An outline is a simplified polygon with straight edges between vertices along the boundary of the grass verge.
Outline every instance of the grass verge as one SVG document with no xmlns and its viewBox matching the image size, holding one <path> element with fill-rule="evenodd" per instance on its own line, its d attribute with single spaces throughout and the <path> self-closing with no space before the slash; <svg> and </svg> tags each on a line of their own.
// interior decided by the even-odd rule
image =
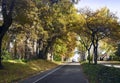
<svg viewBox="0 0 120 83">
<path fill-rule="evenodd" d="M 15 61 L 11 60 L 9 61 L 4 61 L 3 64 L 5 67 L 5 69 L 1 70 L 0 71 L 0 83 L 12 83 L 18 80 L 20 80 L 28 77 L 35 74 L 45 71 L 49 69 L 51 69 L 57 66 L 57 64 L 47 61 L 43 60 L 36 60 L 30 61 L 26 63 L 21 61 Z"/>
<path fill-rule="evenodd" d="M 97 65 L 85 63 L 82 63 L 82 67 L 83 71 L 87 77 L 89 81 L 89 83 L 120 83 L 120 69 L 119 68 L 107 67 L 99 64 Z"/>
</svg>

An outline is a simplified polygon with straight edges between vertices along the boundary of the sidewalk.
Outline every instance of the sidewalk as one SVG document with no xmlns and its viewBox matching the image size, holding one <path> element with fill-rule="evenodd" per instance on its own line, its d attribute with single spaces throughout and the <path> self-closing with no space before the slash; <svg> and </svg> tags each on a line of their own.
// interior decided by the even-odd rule
<svg viewBox="0 0 120 83">
<path fill-rule="evenodd" d="M 98 61 L 98 63 L 103 65 L 106 66 L 111 67 L 120 68 L 120 62 L 118 61 Z"/>
</svg>

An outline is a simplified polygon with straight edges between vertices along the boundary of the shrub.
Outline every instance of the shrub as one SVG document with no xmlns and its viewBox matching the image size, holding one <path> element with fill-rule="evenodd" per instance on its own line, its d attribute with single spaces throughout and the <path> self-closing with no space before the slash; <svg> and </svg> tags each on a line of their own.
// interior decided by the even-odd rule
<svg viewBox="0 0 120 83">
<path fill-rule="evenodd" d="M 12 60 L 13 58 L 11 54 L 6 50 L 3 50 L 2 55 L 3 60 Z"/>
<path fill-rule="evenodd" d="M 115 56 L 111 56 L 111 60 L 115 61 L 119 61 L 120 59 L 118 56 L 114 55 Z"/>
<path fill-rule="evenodd" d="M 56 61 L 61 61 L 61 56 L 57 55 L 54 55 L 53 59 Z"/>
</svg>

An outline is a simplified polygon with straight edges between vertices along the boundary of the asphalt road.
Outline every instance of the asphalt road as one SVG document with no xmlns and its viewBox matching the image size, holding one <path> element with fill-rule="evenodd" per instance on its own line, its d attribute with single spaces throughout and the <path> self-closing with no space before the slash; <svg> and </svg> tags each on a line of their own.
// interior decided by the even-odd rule
<svg viewBox="0 0 120 83">
<path fill-rule="evenodd" d="M 60 66 L 50 71 L 45 72 L 41 74 L 39 74 L 35 76 L 19 82 L 17 83 L 88 83 L 87 79 L 85 78 L 80 67 L 80 64 L 78 63 L 67 63 L 66 65 Z"/>
</svg>

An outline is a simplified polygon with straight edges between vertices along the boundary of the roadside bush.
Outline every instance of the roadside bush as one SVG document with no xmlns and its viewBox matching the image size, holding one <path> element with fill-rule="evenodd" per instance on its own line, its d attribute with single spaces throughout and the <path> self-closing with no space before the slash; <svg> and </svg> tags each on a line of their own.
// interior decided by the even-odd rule
<svg viewBox="0 0 120 83">
<path fill-rule="evenodd" d="M 115 56 L 111 56 L 111 60 L 114 61 L 119 61 L 120 59 L 118 56 L 114 55 Z"/>
<path fill-rule="evenodd" d="M 53 59 L 56 61 L 61 61 L 61 56 L 57 55 L 54 55 Z"/>
<path fill-rule="evenodd" d="M 5 50 L 3 50 L 2 55 L 3 60 L 12 60 L 13 58 L 9 52 Z"/>
</svg>

